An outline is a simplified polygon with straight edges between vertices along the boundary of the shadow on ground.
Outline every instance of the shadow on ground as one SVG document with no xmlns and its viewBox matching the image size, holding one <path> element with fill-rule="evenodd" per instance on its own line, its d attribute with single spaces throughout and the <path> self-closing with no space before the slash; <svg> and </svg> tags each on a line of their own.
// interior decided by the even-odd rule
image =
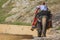
<svg viewBox="0 0 60 40">
<path fill-rule="evenodd" d="M 21 35 L 13 34 L 15 35 L 11 34 L 0 34 L 0 40 L 17 40 L 28 39 L 33 39 L 33 36 L 31 35 Z"/>
</svg>

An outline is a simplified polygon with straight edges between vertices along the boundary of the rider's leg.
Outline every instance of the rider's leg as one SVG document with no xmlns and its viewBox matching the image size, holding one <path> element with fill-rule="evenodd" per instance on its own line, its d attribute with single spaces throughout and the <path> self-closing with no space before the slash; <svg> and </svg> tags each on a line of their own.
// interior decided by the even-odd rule
<svg viewBox="0 0 60 40">
<path fill-rule="evenodd" d="M 37 15 L 36 13 L 33 21 L 31 30 L 34 30 L 36 28 L 37 18 L 38 12 Z"/>
<path fill-rule="evenodd" d="M 37 22 L 37 18 L 35 17 L 33 21 L 31 30 L 33 31 L 36 27 L 37 26 L 35 26 Z"/>
<path fill-rule="evenodd" d="M 32 29 L 35 29 L 36 27 L 37 19 L 37 15 L 39 15 L 39 13 L 35 14 L 35 15 L 32 25 Z"/>
<path fill-rule="evenodd" d="M 32 27 L 35 27 L 37 20 L 37 18 L 35 16 L 33 23 L 32 22 Z"/>
</svg>

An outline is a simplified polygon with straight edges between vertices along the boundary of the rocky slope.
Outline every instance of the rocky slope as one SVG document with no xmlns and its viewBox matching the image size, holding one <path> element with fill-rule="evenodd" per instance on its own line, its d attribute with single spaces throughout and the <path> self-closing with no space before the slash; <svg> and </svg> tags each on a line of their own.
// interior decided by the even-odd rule
<svg viewBox="0 0 60 40">
<path fill-rule="evenodd" d="M 34 12 L 36 8 L 36 6 L 40 4 L 41 2 L 41 0 L 7 0 L 9 1 L 5 0 L 7 1 L 0 7 L 2 7 L 0 10 L 1 10 L 2 9 L 3 11 L 2 12 L 0 11 L 0 23 L 2 22 L 3 23 L 8 23 L 19 24 L 23 24 L 23 25 L 27 23 L 29 25 L 31 25 L 32 22 L 34 17 Z M 60 24 L 60 20 L 59 22 L 60 18 L 59 20 L 60 14 L 60 7 L 59 9 L 60 5 L 60 2 L 59 4 L 60 0 L 54 0 L 56 1 L 52 0 L 48 0 L 46 3 L 51 11 L 51 12 L 53 15 L 53 26 L 56 27 L 54 26 L 59 26 Z M 3 0 L 1 0 L 1 1 L 2 1 Z M 5 13 L 5 11 L 6 11 L 6 12 Z M 4 16 L 4 14 L 5 14 L 5 15 Z M 56 19 L 56 20 L 55 21 L 55 19 Z"/>
<path fill-rule="evenodd" d="M 14 8 L 12 8 L 12 10 L 7 14 L 14 14 L 11 16 L 7 17 L 5 21 L 8 22 L 13 22 L 17 20 L 22 22 L 23 21 L 24 22 L 31 23 L 31 22 L 33 18 L 33 14 L 34 16 L 33 11 L 36 9 L 34 8 L 40 1 L 41 0 L 36 1 L 38 0 L 10 0 L 7 2 L 2 6 L 4 8 L 7 4 L 8 6 L 9 1 L 14 3 L 14 6 L 13 4 Z"/>
<path fill-rule="evenodd" d="M 10 14 L 12 16 L 7 17 L 5 20 L 5 22 L 16 22 L 14 21 L 20 22 L 31 23 L 33 20 L 34 14 L 34 10 L 37 8 L 35 7 L 41 3 L 41 0 L 9 0 L 4 4 L 3 3 L 2 8 L 6 8 L 10 3 L 14 4 L 12 5 L 13 7 L 9 13 L 8 12 L 8 16 Z M 60 6 L 59 0 L 53 1 L 55 0 L 49 0 L 51 1 L 48 0 L 47 3 L 47 4 L 49 8 L 52 12 L 53 14 L 54 12 L 54 14 L 60 10 L 59 6 Z"/>
</svg>

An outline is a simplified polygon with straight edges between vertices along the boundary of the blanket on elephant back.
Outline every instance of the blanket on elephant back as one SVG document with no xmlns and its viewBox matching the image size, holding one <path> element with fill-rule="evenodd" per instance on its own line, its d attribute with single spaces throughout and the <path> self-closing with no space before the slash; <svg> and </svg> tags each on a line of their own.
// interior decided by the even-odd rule
<svg viewBox="0 0 60 40">
<path fill-rule="evenodd" d="M 36 17 L 38 18 L 39 17 L 45 15 L 48 17 L 48 20 L 51 19 L 52 19 L 52 15 L 50 11 L 42 11 L 38 13 L 37 13 Z M 52 20 L 48 21 L 47 21 L 47 27 L 48 25 L 47 29 L 52 28 Z"/>
</svg>

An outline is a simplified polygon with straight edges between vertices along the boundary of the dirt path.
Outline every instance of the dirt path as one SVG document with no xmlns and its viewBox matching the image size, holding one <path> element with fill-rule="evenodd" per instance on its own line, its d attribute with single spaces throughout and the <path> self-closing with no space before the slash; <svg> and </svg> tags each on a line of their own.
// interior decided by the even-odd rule
<svg viewBox="0 0 60 40">
<path fill-rule="evenodd" d="M 18 34 L 25 35 L 23 34 L 27 35 L 30 35 L 37 36 L 37 34 L 36 30 L 32 31 L 30 30 L 31 28 L 31 26 L 27 26 L 15 25 L 10 25 L 4 24 L 0 24 L 0 33 L 4 33 L 13 34 Z"/>
<path fill-rule="evenodd" d="M 30 30 L 31 28 L 31 26 L 27 26 L 15 25 L 10 25 L 4 24 L 0 24 L 0 40 L 30 40 L 34 38 L 32 37 L 37 37 L 37 31 L 36 30 L 32 31 Z M 54 35 L 55 35 L 53 31 L 52 30 L 51 34 L 49 29 L 47 32 L 47 37 L 54 37 Z"/>
<path fill-rule="evenodd" d="M 0 40 L 29 40 L 33 38 L 32 35 L 18 35 L 6 34 L 0 34 Z"/>
<path fill-rule="evenodd" d="M 4 24 L 0 24 L 0 40 L 29 40 L 33 38 L 33 36 L 37 36 L 36 30 L 34 31 L 29 30 L 31 29 L 31 26 L 27 26 L 15 25 L 10 25 Z"/>
</svg>

